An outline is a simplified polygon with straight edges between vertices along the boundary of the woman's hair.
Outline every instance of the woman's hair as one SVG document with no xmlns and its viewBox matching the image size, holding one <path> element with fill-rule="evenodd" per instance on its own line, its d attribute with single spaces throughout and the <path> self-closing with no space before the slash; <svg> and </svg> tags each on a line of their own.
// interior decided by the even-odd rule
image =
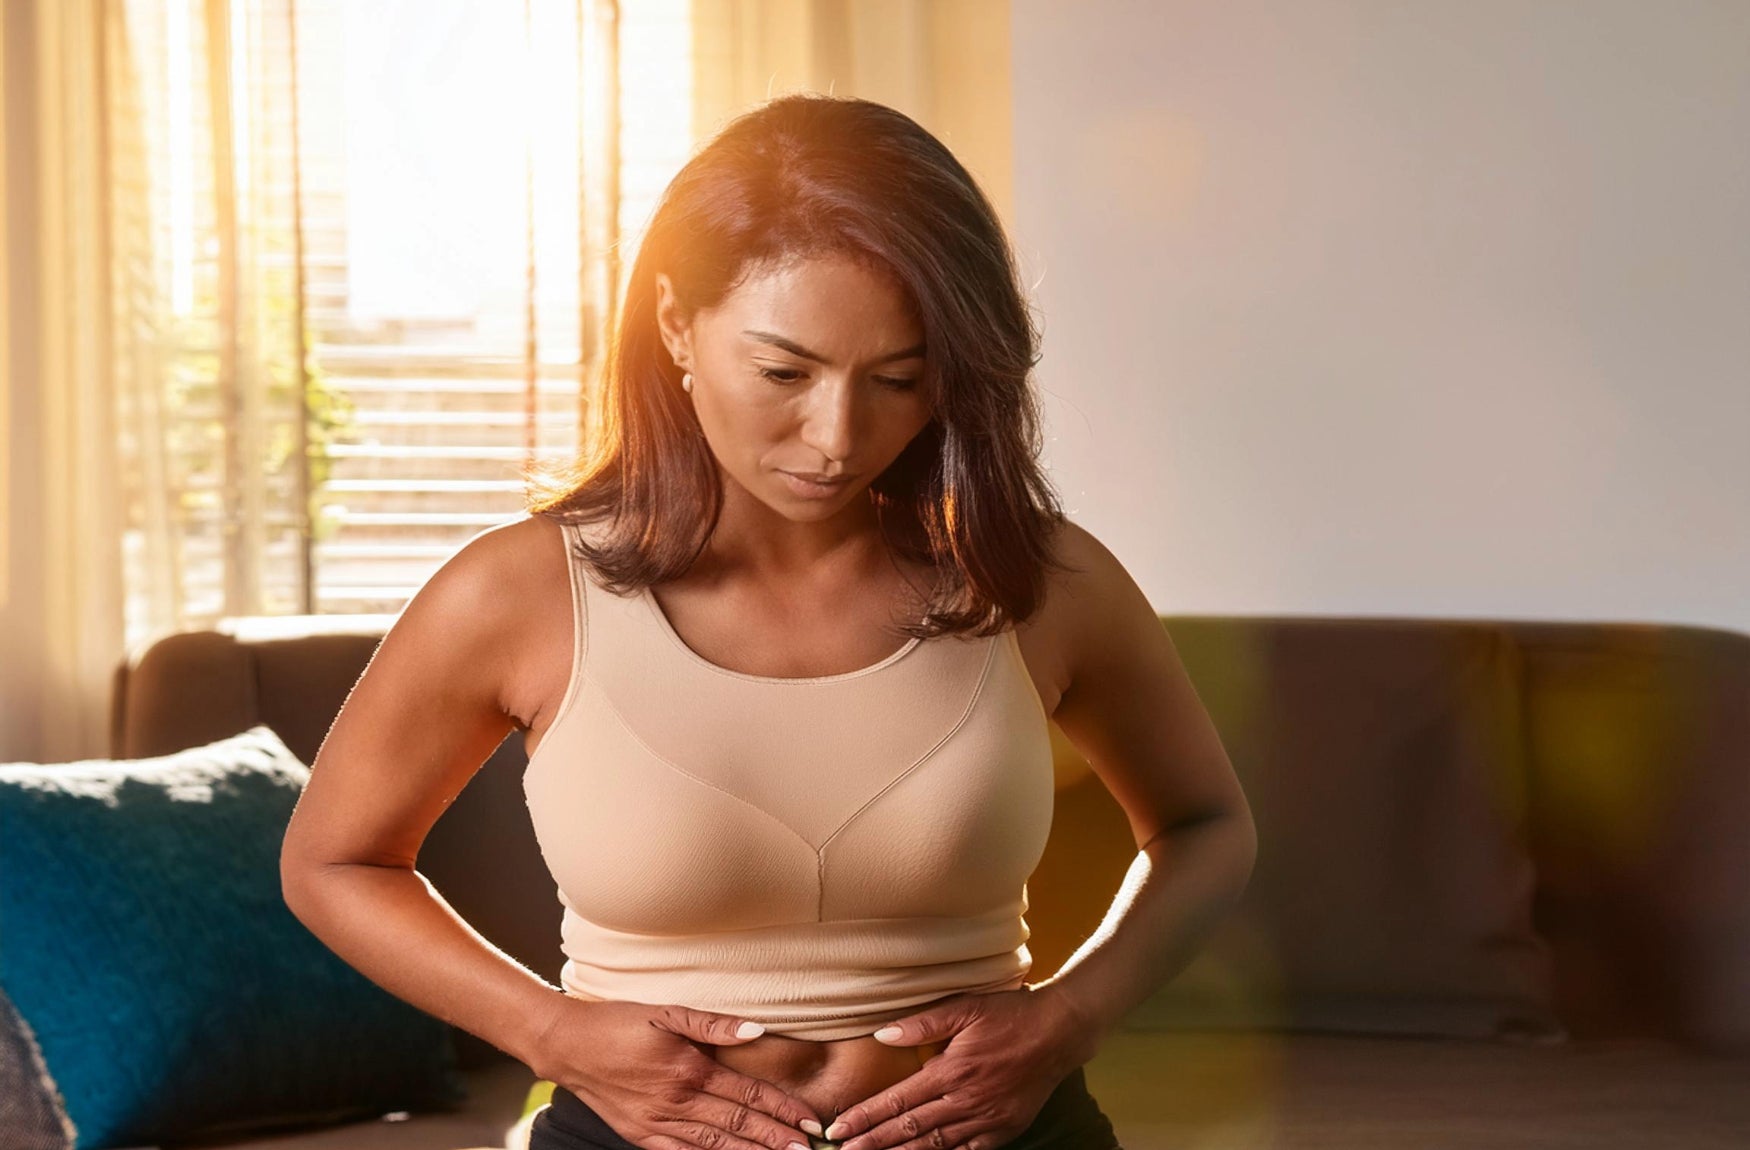
<svg viewBox="0 0 1750 1150">
<path fill-rule="evenodd" d="M 714 531 L 723 501 L 719 471 L 656 324 L 656 273 L 668 273 L 682 318 L 716 305 L 753 271 L 801 257 L 846 255 L 897 277 L 923 331 L 927 356 L 923 386 L 934 416 L 870 488 L 883 536 L 895 552 L 938 573 L 926 618 L 902 630 L 920 638 L 951 632 L 991 633 L 1032 615 L 1043 598 L 1047 567 L 1058 566 L 1049 543 L 1065 516 L 1039 461 L 1042 421 L 1029 375 L 1039 359 L 1039 340 L 1002 225 L 974 179 L 939 140 L 899 110 L 861 99 L 798 93 L 770 100 L 735 118 L 694 154 L 664 190 L 641 241 L 603 364 L 600 434 L 567 468 L 526 468 L 529 512 L 563 520 L 606 523 L 596 542 L 579 541 L 579 556 L 618 594 L 677 577 L 690 567 Z"/>
</svg>

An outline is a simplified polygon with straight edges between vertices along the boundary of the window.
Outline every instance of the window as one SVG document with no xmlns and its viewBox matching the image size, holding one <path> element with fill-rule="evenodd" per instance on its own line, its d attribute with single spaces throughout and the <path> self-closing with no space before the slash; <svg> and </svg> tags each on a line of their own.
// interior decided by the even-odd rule
<svg viewBox="0 0 1750 1150">
<path fill-rule="evenodd" d="M 590 0 L 137 0 L 110 34 L 107 50 L 127 82 L 111 86 L 115 200 L 112 216 L 119 362 L 128 364 L 122 418 L 135 486 L 128 494 L 129 642 L 164 624 L 206 626 L 227 615 L 394 612 L 467 537 L 522 510 L 521 464 L 575 453 L 590 422 L 589 397 L 616 298 L 621 259 L 693 142 L 689 9 L 686 0 L 616 4 Z"/>
</svg>

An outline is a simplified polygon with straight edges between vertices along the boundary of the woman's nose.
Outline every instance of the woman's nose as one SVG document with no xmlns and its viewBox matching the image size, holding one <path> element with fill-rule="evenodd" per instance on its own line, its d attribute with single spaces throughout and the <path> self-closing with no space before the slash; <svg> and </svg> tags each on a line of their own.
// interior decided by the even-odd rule
<svg viewBox="0 0 1750 1150">
<path fill-rule="evenodd" d="M 829 460 L 843 460 L 851 457 L 857 419 L 855 390 L 845 380 L 822 384 L 815 388 L 805 419 L 804 440 Z"/>
</svg>

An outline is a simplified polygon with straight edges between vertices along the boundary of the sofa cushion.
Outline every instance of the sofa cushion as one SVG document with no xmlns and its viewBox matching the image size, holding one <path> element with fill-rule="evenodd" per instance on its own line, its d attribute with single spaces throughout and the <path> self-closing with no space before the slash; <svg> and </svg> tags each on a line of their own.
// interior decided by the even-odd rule
<svg viewBox="0 0 1750 1150">
<path fill-rule="evenodd" d="M 1169 631 L 1219 731 L 1253 810 L 1260 845 L 1249 889 L 1194 961 L 1127 1020 L 1135 1027 L 1278 1027 L 1306 1031 L 1553 1040 L 1564 1034 L 1553 1013 L 1547 948 L 1532 928 L 1533 870 L 1523 836 L 1525 801 L 1515 652 L 1505 633 L 1487 626 L 1355 620 L 1171 620 Z"/>
<path fill-rule="evenodd" d="M 283 833 L 309 772 L 270 729 L 260 726 L 205 746 L 150 760 L 0 765 L 0 984 L 36 1033 L 48 1071 L 59 1085 L 81 1149 L 172 1140 L 196 1134 L 456 1105 L 462 1100 L 449 1031 L 443 1023 L 385 992 L 332 953 L 288 911 L 281 896 L 278 863 Z"/>
</svg>

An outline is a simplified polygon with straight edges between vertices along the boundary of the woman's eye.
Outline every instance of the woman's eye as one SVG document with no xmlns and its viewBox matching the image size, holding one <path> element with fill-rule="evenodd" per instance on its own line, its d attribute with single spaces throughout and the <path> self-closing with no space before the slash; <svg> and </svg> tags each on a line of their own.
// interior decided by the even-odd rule
<svg viewBox="0 0 1750 1150">
<path fill-rule="evenodd" d="M 761 376 L 774 382 L 784 384 L 794 382 L 805 373 L 793 370 L 763 367 L 758 370 Z M 917 380 L 912 378 L 882 377 L 874 377 L 876 381 L 884 386 L 897 391 L 909 391 L 915 388 Z"/>
</svg>

